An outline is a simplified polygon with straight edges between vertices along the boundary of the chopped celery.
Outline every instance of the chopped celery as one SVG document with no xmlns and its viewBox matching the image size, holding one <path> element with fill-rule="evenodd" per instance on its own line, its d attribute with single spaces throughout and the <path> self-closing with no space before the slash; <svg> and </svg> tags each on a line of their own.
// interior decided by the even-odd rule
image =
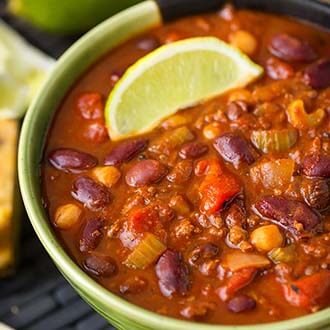
<svg viewBox="0 0 330 330">
<path fill-rule="evenodd" d="M 150 233 L 146 233 L 143 238 L 140 242 L 134 249 L 132 253 L 128 256 L 124 263 L 127 267 L 137 269 L 144 269 L 150 265 L 153 262 L 166 250 L 166 246 L 154 235 Z"/>
<path fill-rule="evenodd" d="M 290 103 L 290 104 L 287 110 L 287 114 L 288 120 L 295 128 L 300 129 L 306 129 L 316 127 L 321 124 L 325 116 L 325 111 L 320 108 L 312 113 L 306 113 L 303 101 L 299 99 Z"/>
<path fill-rule="evenodd" d="M 251 140 L 254 146 L 260 150 L 265 153 L 274 152 L 281 152 L 286 151 L 292 147 L 296 143 L 298 138 L 298 132 L 294 129 L 284 129 L 280 130 L 274 129 L 269 131 L 263 130 L 253 131 L 251 135 Z"/>
<path fill-rule="evenodd" d="M 296 256 L 295 247 L 294 245 L 290 245 L 286 247 L 281 247 L 272 249 L 269 253 L 268 255 L 271 260 L 275 263 L 279 263 L 283 262 L 284 263 L 288 263 L 294 260 Z"/>
<path fill-rule="evenodd" d="M 158 153 L 168 154 L 174 149 L 182 144 L 190 141 L 194 139 L 194 135 L 193 134 L 186 126 L 183 126 L 166 132 L 158 138 L 151 144 L 150 151 Z"/>
</svg>

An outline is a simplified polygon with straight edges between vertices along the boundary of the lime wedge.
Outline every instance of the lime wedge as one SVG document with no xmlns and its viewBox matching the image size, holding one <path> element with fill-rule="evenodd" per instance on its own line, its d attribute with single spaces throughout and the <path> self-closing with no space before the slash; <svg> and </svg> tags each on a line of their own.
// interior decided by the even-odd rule
<svg viewBox="0 0 330 330">
<path fill-rule="evenodd" d="M 9 118 L 19 118 L 23 116 L 33 96 L 55 62 L 55 61 L 30 45 L 14 31 L 0 20 L 0 111 L 0 119 Z"/>
<path fill-rule="evenodd" d="M 214 37 L 198 37 L 175 42 L 162 46 L 139 60 L 129 68 L 109 95 L 105 110 L 105 116 L 109 134 L 113 141 L 147 132 L 154 128 L 160 121 L 179 110 L 196 104 L 206 99 L 213 97 L 231 89 L 244 86 L 258 77 L 263 73 L 263 68 L 254 63 L 245 55 L 237 49 Z"/>
<path fill-rule="evenodd" d="M 30 22 L 37 27 L 56 34 L 74 34 L 86 31 L 100 22 L 124 9 L 134 5 L 142 0 L 66 0 L 62 1 L 56 0 L 7 0 L 9 11 L 13 14 Z"/>
</svg>

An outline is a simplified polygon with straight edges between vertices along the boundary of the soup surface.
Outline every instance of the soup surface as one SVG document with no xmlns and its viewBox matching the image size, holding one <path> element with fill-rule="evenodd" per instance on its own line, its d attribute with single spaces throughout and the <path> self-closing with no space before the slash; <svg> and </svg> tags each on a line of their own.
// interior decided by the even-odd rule
<svg viewBox="0 0 330 330">
<path fill-rule="evenodd" d="M 109 53 L 83 75 L 64 99 L 53 120 L 46 145 L 42 173 L 44 203 L 55 231 L 70 255 L 80 266 L 106 288 L 133 303 L 158 313 L 172 317 L 216 324 L 254 324 L 288 319 L 314 312 L 330 305 L 330 184 L 330 61 L 330 33 L 320 28 L 288 18 L 251 11 L 237 11 L 229 5 L 216 13 L 185 18 L 165 25 L 127 42 Z M 235 90 L 196 106 L 179 112 L 164 121 L 150 133 L 119 142 L 110 141 L 104 123 L 104 100 L 126 68 L 159 45 L 190 37 L 213 35 L 239 47 L 265 69 L 264 77 L 243 89 Z"/>
</svg>

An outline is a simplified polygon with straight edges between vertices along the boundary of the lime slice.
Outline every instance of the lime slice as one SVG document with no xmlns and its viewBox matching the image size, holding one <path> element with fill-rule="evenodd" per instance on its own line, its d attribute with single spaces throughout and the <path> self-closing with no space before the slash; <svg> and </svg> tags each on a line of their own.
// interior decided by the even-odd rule
<svg viewBox="0 0 330 330">
<path fill-rule="evenodd" d="M 105 114 L 106 122 L 111 140 L 117 140 L 147 132 L 154 128 L 160 121 L 179 110 L 196 104 L 206 99 L 213 97 L 231 89 L 244 86 L 258 77 L 263 73 L 263 68 L 254 63 L 245 55 L 237 49 L 214 37 L 198 37 L 175 42 L 161 47 L 150 53 L 132 65 L 118 82 L 110 94 L 106 105 Z"/>
<path fill-rule="evenodd" d="M 0 22 L 0 111 L 0 119 L 7 118 L 19 118 L 23 116 L 33 96 L 55 62 L 55 61 L 30 45 L 14 31 L 1 21 Z"/>
</svg>

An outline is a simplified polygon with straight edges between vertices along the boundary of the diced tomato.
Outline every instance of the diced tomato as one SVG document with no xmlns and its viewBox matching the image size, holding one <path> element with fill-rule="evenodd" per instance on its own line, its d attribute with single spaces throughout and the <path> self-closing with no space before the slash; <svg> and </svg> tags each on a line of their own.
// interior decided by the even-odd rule
<svg viewBox="0 0 330 330">
<path fill-rule="evenodd" d="M 225 202 L 229 200 L 237 194 L 241 189 L 239 184 L 237 180 L 229 173 L 224 173 L 223 169 L 218 159 L 210 159 L 208 160 L 204 160 L 198 163 L 196 169 L 197 174 L 204 173 L 205 177 L 200 186 L 199 191 L 201 198 L 201 203 L 200 207 L 202 212 L 208 215 L 210 215 L 220 210 Z"/>
<path fill-rule="evenodd" d="M 129 229 L 137 233 L 151 232 L 150 231 L 160 222 L 158 213 L 154 208 L 148 207 L 144 207 L 142 208 L 134 209 L 129 216 L 128 222 L 129 226 L 128 225 Z"/>
<path fill-rule="evenodd" d="M 222 301 L 226 301 L 238 291 L 252 282 L 258 271 L 254 268 L 244 268 L 240 270 L 235 272 L 234 272 L 225 285 L 220 287 L 216 290 L 216 292 Z"/>
<path fill-rule="evenodd" d="M 77 103 L 77 108 L 81 116 L 85 119 L 97 119 L 102 118 L 104 110 L 104 104 L 103 100 L 102 95 L 98 93 L 94 93 L 90 92 L 91 93 L 84 93 L 79 96 Z"/>
<path fill-rule="evenodd" d="M 154 208 L 150 206 L 134 208 L 129 214 L 127 219 L 123 226 L 123 230 L 120 235 L 120 239 L 123 245 L 128 248 L 133 249 L 139 242 L 145 233 L 148 232 L 154 233 L 157 237 L 162 228 L 162 224 L 158 212 Z"/>
<path fill-rule="evenodd" d="M 298 280 L 283 284 L 282 285 L 285 297 L 288 302 L 293 305 L 299 307 L 309 310 L 313 310 L 324 307 L 330 304 L 330 270 L 323 270 L 310 276 L 306 276 Z"/>
<path fill-rule="evenodd" d="M 209 166 L 209 160 L 202 160 L 198 162 L 195 168 L 195 172 L 196 176 L 200 176 L 205 175 L 207 170 L 208 170 Z"/>
</svg>

